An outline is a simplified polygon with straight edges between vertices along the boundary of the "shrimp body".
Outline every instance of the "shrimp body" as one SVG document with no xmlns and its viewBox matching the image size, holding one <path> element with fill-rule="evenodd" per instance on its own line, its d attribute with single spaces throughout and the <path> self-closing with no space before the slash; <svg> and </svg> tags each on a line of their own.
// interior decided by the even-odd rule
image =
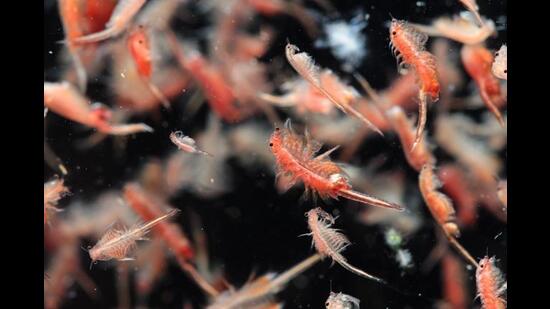
<svg viewBox="0 0 550 309">
<path fill-rule="evenodd" d="M 506 308 L 504 299 L 501 296 L 506 289 L 506 283 L 503 283 L 502 275 L 499 269 L 495 265 L 495 257 L 485 257 L 479 262 L 479 266 L 476 271 L 476 279 L 478 294 L 484 309 L 502 309 Z"/>
<path fill-rule="evenodd" d="M 130 32 L 127 42 L 128 48 L 136 65 L 138 72 L 141 76 L 146 78 L 150 78 L 152 74 L 152 60 L 150 47 L 149 40 L 144 28 L 140 25 Z"/>
<path fill-rule="evenodd" d="M 205 155 L 209 156 L 213 156 L 212 155 L 206 152 L 199 149 L 198 148 L 195 144 L 196 144 L 195 140 L 189 137 L 184 135 L 181 131 L 175 131 L 177 132 L 172 132 L 169 137 L 172 142 L 180 149 L 186 152 L 191 153 L 196 153 Z"/>
<path fill-rule="evenodd" d="M 477 208 L 477 200 L 471 189 L 470 185 L 467 180 L 466 175 L 458 166 L 452 165 L 441 166 L 439 170 L 438 175 L 443 184 L 443 190 L 456 202 L 457 208 L 457 216 L 460 223 L 466 226 L 471 226 L 476 222 Z"/>
<path fill-rule="evenodd" d="M 411 26 L 404 21 L 400 21 L 393 19 L 390 28 L 390 46 L 397 58 L 400 68 L 400 73 L 407 72 L 407 67 L 412 67 L 416 73 L 417 77 L 420 81 L 421 91 L 429 95 L 433 101 L 438 100 L 440 87 L 439 85 L 434 56 L 425 50 L 425 44 L 427 40 L 427 35 L 417 31 Z"/>
<path fill-rule="evenodd" d="M 487 107 L 495 116 L 501 125 L 504 126 L 504 120 L 499 108 L 504 104 L 505 99 L 501 91 L 500 84 L 493 74 L 492 71 L 493 56 L 491 52 L 483 46 L 479 45 L 474 46 L 464 45 L 461 51 L 461 56 L 465 69 L 468 74 L 475 82 L 478 86 L 481 98 Z"/>
<path fill-rule="evenodd" d="M 401 206 L 378 199 L 352 190 L 352 188 L 342 169 L 328 158 L 329 154 L 339 147 L 335 147 L 320 155 L 315 156 L 322 146 L 321 143 L 311 139 L 307 130 L 304 138 L 294 133 L 291 127 L 290 120 L 286 121 L 284 129 L 276 128 L 270 139 L 270 144 L 271 150 L 275 157 L 279 171 L 278 177 L 284 174 L 291 175 L 288 187 L 292 187 L 299 179 L 303 182 L 306 188 L 306 194 L 311 191 L 316 193 L 322 198 L 338 198 L 339 196 L 366 204 L 402 210 Z"/>
<path fill-rule="evenodd" d="M 113 11 L 116 6 L 117 0 L 87 0 L 86 3 L 85 14 L 87 18 L 87 31 L 90 33 L 94 33 L 103 30 L 111 15 Z"/>
<path fill-rule="evenodd" d="M 419 185 L 421 193 L 433 217 L 444 230 L 447 233 L 456 237 L 460 236 L 460 232 L 456 223 L 455 211 L 451 201 L 447 196 L 437 191 L 437 190 L 441 185 L 439 180 L 434 172 L 434 168 L 432 164 L 425 164 L 422 169 L 419 176 Z"/>
<path fill-rule="evenodd" d="M 438 101 L 440 89 L 440 84 L 438 80 L 435 58 L 432 54 L 425 50 L 425 45 L 428 38 L 426 34 L 419 32 L 404 21 L 399 21 L 393 18 L 390 28 L 390 46 L 397 59 L 399 67 L 399 72 L 403 74 L 407 72 L 409 67 L 412 67 L 418 79 L 420 85 L 419 98 L 419 114 L 418 123 L 415 140 L 412 147 L 413 148 L 420 142 L 426 122 L 427 108 L 427 99 L 429 98 L 433 101 Z"/>
<path fill-rule="evenodd" d="M 168 213 L 146 224 L 127 230 L 121 230 L 113 228 L 108 231 L 89 252 L 91 260 L 94 262 L 99 260 L 106 261 L 113 259 L 124 260 L 129 259 L 128 256 L 129 252 L 136 246 L 136 241 L 142 239 L 150 229 L 161 221 L 174 215 L 179 211 L 174 209 Z"/>
<path fill-rule="evenodd" d="M 68 194 L 69 192 L 68 188 L 64 184 L 64 179 L 54 179 L 44 184 L 44 224 L 48 223 L 48 213 L 50 210 L 57 211 L 62 211 L 56 207 L 57 204 L 60 199 Z"/>
<path fill-rule="evenodd" d="M 202 88 L 210 106 L 215 113 L 227 122 L 235 122 L 241 119 L 242 116 L 240 111 L 235 105 L 235 97 L 232 90 L 222 75 L 215 70 L 203 57 L 197 55 L 192 57 L 186 61 L 185 68 L 189 70 Z"/>
<path fill-rule="evenodd" d="M 464 265 L 460 261 L 460 260 L 450 253 L 448 251 L 443 257 L 442 262 L 442 267 L 445 299 L 452 307 L 450 308 L 461 309 L 465 309 L 468 307 L 467 300 L 466 282 L 464 272 Z"/>
</svg>

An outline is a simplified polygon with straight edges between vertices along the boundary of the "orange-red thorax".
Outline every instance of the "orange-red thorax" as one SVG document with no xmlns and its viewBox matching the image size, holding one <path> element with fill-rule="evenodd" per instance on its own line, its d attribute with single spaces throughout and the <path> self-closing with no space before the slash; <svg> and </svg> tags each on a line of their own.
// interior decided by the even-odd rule
<svg viewBox="0 0 550 309">
<path fill-rule="evenodd" d="M 495 268 L 494 262 L 494 258 L 486 257 L 479 262 L 479 266 L 476 271 L 476 278 L 478 291 L 480 295 L 484 309 L 504 309 L 505 307 L 503 301 L 498 294 L 498 290 L 500 287 L 501 281 L 500 277 L 499 270 Z"/>
<path fill-rule="evenodd" d="M 335 164 L 328 160 L 315 160 L 313 154 L 300 156 L 309 151 L 307 144 L 302 143 L 301 137 L 298 136 L 286 129 L 283 130 L 276 128 L 270 139 L 270 148 L 275 157 L 281 172 L 285 172 L 290 173 L 304 182 L 305 186 L 314 190 L 322 197 L 336 197 L 339 191 L 345 189 L 351 189 L 351 186 L 343 174 L 342 170 Z"/>
<path fill-rule="evenodd" d="M 74 39 L 83 35 L 82 26 L 82 16 L 83 18 L 82 9 L 80 6 L 80 1 L 76 0 L 59 0 L 59 8 L 63 23 L 66 37 L 70 44 Z"/>
<path fill-rule="evenodd" d="M 403 21 L 393 20 L 390 27 L 390 39 L 393 45 L 399 52 L 403 58 L 403 61 L 408 64 L 414 69 L 419 80 L 422 91 L 430 96 L 432 100 L 437 100 L 439 96 L 440 86 L 436 69 L 434 56 L 425 50 L 424 46 L 425 42 L 425 39 L 421 38 L 422 34 L 416 32 Z"/>
<path fill-rule="evenodd" d="M 148 37 L 146 31 L 142 26 L 137 26 L 134 30 L 130 32 L 127 41 L 128 48 L 135 63 L 139 74 L 143 77 L 150 78 L 152 73 L 152 60 L 150 46 Z"/>
</svg>

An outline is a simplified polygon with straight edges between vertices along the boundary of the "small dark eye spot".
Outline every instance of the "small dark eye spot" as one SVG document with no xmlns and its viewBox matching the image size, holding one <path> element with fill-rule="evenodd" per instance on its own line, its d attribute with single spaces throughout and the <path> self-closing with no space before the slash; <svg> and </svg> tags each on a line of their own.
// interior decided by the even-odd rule
<svg viewBox="0 0 550 309">
<path fill-rule="evenodd" d="M 275 127 L 275 131 L 279 131 L 281 129 L 277 127 L 276 129 Z"/>
<path fill-rule="evenodd" d="M 273 145 L 273 143 L 269 143 L 269 146 L 272 147 Z"/>
<path fill-rule="evenodd" d="M 499 54 L 500 53 L 496 52 L 495 56 L 498 56 Z"/>
<path fill-rule="evenodd" d="M 396 35 L 396 33 L 398 32 L 394 31 L 393 30 L 392 35 Z"/>
<path fill-rule="evenodd" d="M 505 68 L 504 73 L 507 73 L 507 69 L 506 70 Z"/>
<path fill-rule="evenodd" d="M 138 41 L 140 45 L 141 44 L 144 42 L 141 40 Z"/>
</svg>

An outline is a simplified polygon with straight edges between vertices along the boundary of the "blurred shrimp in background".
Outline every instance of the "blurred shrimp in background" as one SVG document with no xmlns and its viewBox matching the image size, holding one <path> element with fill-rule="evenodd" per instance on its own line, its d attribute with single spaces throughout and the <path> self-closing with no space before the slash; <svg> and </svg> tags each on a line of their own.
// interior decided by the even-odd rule
<svg viewBox="0 0 550 309">
<path fill-rule="evenodd" d="M 506 308 L 507 220 L 507 57 L 506 1 L 441 1 L 225 0 L 45 0 L 44 89 L 44 308 L 435 308 Z M 305 199 L 304 191 L 322 199 Z"/>
</svg>

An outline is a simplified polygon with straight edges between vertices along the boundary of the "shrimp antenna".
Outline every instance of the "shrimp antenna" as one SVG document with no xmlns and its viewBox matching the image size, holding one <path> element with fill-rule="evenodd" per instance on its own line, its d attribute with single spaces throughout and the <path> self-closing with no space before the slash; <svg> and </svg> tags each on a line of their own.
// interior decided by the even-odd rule
<svg viewBox="0 0 550 309">
<path fill-rule="evenodd" d="M 388 12 L 388 13 L 392 20 L 396 20 L 396 18 L 394 18 L 392 14 L 390 13 L 392 12 Z"/>
</svg>

